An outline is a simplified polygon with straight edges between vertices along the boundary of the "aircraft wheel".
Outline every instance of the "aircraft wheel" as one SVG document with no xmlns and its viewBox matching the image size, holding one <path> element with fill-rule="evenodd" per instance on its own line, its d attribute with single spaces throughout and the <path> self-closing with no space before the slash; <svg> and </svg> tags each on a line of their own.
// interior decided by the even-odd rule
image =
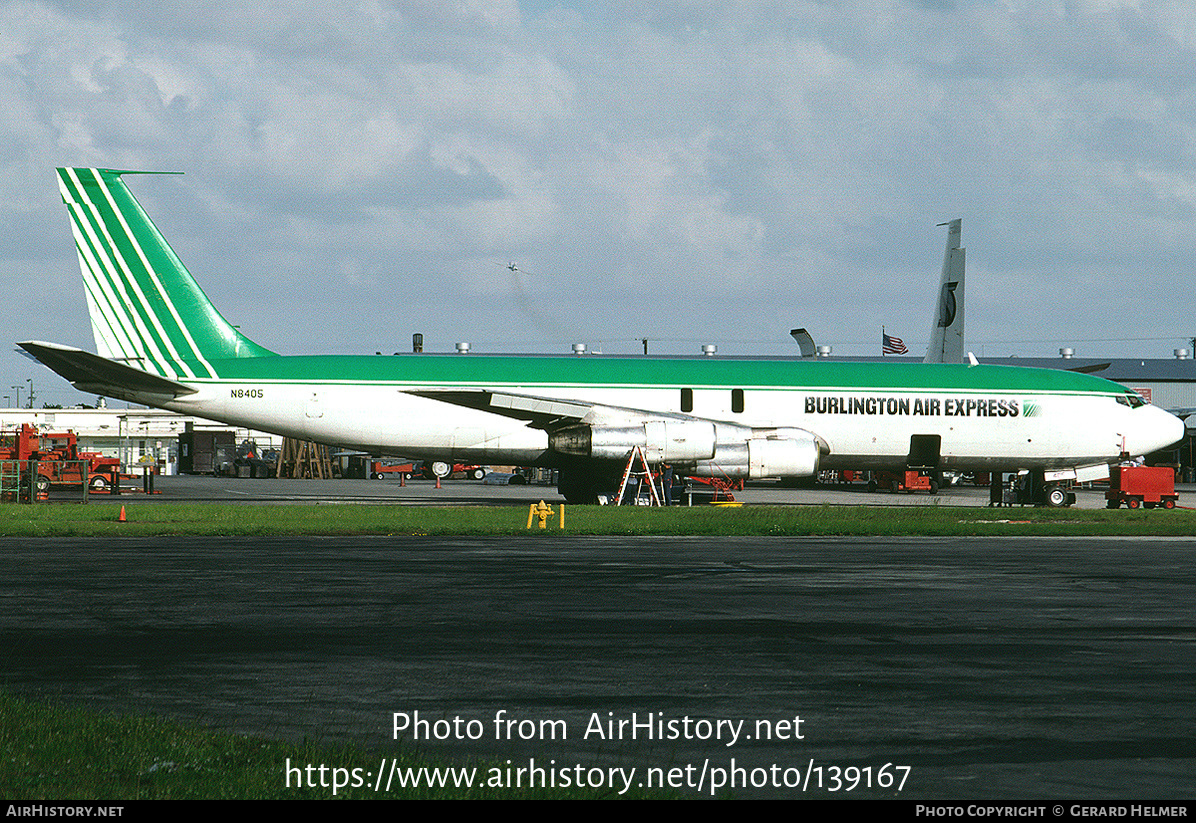
<svg viewBox="0 0 1196 823">
<path fill-rule="evenodd" d="M 90 480 L 89 486 L 92 491 L 102 491 L 108 488 L 109 482 L 104 476 L 96 476 Z"/>
<path fill-rule="evenodd" d="M 890 482 L 889 491 L 894 494 L 898 493 L 900 487 L 898 481 L 894 480 Z"/>
<path fill-rule="evenodd" d="M 480 468 L 475 468 L 472 472 L 473 479 L 478 480 L 483 480 L 486 474 L 485 470 L 479 467 Z"/>
<path fill-rule="evenodd" d="M 1046 501 L 1048 506 L 1054 508 L 1060 508 L 1067 506 L 1068 497 L 1066 492 L 1062 487 L 1056 486 L 1050 486 L 1046 491 Z"/>
<path fill-rule="evenodd" d="M 931 480 L 929 488 L 929 493 L 932 495 L 937 495 L 940 490 L 939 485 L 937 481 Z"/>
<path fill-rule="evenodd" d="M 382 480 L 383 478 L 383 474 L 381 473 L 375 473 L 371 475 L 371 479 L 376 480 Z"/>
<path fill-rule="evenodd" d="M 434 461 L 431 466 L 431 470 L 434 476 L 442 479 L 447 477 L 451 474 L 452 468 L 448 463 L 441 461 Z"/>
<path fill-rule="evenodd" d="M 875 492 L 877 489 L 877 484 L 874 478 L 868 481 L 868 492 Z"/>
<path fill-rule="evenodd" d="M 40 494 L 48 493 L 50 489 L 50 479 L 40 474 L 35 481 L 35 491 Z"/>
</svg>

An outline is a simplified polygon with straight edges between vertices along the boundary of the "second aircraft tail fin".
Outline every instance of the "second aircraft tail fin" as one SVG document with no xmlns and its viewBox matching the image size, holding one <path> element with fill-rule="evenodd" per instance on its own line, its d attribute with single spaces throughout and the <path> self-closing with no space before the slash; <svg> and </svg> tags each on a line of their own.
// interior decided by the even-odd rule
<svg viewBox="0 0 1196 823">
<path fill-rule="evenodd" d="M 966 264 L 966 249 L 960 247 L 961 237 L 961 219 L 957 218 L 939 226 L 948 225 L 948 235 L 935 315 L 931 330 L 931 341 L 923 361 L 929 363 L 960 363 L 964 361 L 964 284 Z"/>
</svg>

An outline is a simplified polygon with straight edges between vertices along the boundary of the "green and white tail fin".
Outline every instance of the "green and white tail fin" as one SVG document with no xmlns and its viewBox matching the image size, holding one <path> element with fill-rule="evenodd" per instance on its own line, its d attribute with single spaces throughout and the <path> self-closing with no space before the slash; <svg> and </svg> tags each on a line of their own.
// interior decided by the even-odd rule
<svg viewBox="0 0 1196 823">
<path fill-rule="evenodd" d="M 138 172 L 87 168 L 58 168 L 59 188 L 70 215 L 98 354 L 170 379 L 218 377 L 214 363 L 222 359 L 268 356 L 274 354 L 243 336 L 220 315 L 121 179 L 121 175 Z"/>
</svg>

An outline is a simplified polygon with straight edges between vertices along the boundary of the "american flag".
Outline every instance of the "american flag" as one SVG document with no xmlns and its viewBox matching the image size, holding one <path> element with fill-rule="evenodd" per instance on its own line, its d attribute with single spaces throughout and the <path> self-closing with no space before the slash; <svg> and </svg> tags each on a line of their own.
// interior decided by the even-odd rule
<svg viewBox="0 0 1196 823">
<path fill-rule="evenodd" d="M 892 354 L 899 355 L 903 355 L 908 353 L 908 349 L 900 338 L 888 335 L 882 331 L 882 355 Z"/>
</svg>

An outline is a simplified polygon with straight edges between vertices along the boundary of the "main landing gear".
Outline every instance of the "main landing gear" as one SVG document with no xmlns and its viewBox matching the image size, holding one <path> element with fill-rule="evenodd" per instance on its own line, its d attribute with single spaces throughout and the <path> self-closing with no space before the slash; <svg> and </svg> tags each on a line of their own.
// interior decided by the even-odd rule
<svg viewBox="0 0 1196 823">
<path fill-rule="evenodd" d="M 580 464 L 559 467 L 558 476 L 558 491 L 569 504 L 591 505 L 599 503 L 599 495 L 610 495 L 618 488 L 621 476 L 618 466 L 601 466 Z"/>
</svg>

